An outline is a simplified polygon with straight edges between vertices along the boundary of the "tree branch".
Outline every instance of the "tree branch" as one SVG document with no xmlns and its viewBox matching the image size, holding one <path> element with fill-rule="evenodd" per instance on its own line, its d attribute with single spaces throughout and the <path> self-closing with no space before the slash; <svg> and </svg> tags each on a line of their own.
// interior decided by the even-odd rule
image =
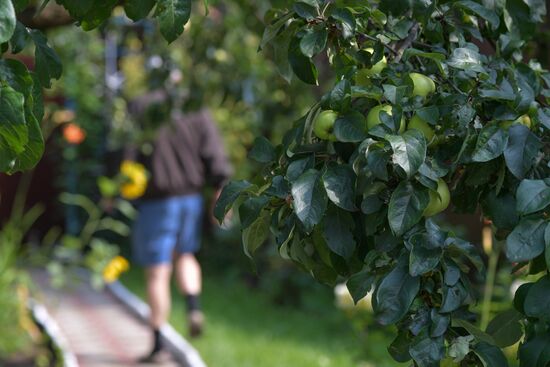
<svg viewBox="0 0 550 367">
<path fill-rule="evenodd" d="M 406 39 L 398 46 L 397 50 L 397 54 L 394 61 L 398 63 L 401 59 L 405 50 L 411 46 L 418 36 L 419 27 L 419 23 L 415 23 L 411 28 L 409 32 L 410 32 Z"/>
<path fill-rule="evenodd" d="M 380 40 L 374 37 L 367 34 L 362 33 L 358 33 L 360 36 L 366 39 L 371 40 L 376 42 L 380 42 Z M 397 55 L 397 52 L 390 46 L 386 44 L 382 43 L 386 49 L 387 48 L 393 55 Z"/>
<path fill-rule="evenodd" d="M 42 30 L 71 24 L 75 22 L 75 21 L 63 7 L 52 2 L 51 2 L 37 15 L 36 13 L 38 9 L 36 6 L 30 6 L 18 14 L 17 18 L 22 23 L 29 28 Z"/>
</svg>

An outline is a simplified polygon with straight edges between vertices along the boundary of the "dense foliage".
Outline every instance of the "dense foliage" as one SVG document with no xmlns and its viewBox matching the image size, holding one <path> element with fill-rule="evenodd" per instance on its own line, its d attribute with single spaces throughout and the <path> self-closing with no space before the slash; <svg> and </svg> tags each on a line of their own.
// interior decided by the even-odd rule
<svg viewBox="0 0 550 367">
<path fill-rule="evenodd" d="M 261 48 L 271 47 L 280 72 L 288 80 L 294 75 L 306 83 L 318 84 L 318 66 L 329 63 L 335 79 L 334 86 L 288 132 L 279 146 L 273 146 L 266 138 L 258 137 L 249 157 L 264 164 L 264 170 L 252 181 L 235 181 L 226 186 L 215 210 L 220 220 L 231 207 L 236 207 L 242 221 L 244 249 L 249 255 L 273 233 L 282 257 L 292 260 L 322 282 L 331 283 L 343 277 L 356 301 L 373 288 L 373 306 L 379 323 L 398 326 L 398 335 L 388 349 L 396 361 L 413 361 L 415 366 L 507 366 L 502 349 L 522 339 L 518 354 L 521 367 L 546 367 L 550 362 L 550 327 L 547 309 L 550 303 L 550 224 L 547 216 L 550 205 L 549 133 L 550 111 L 546 98 L 550 91 L 550 74 L 533 61 L 523 62 L 522 51 L 546 13 L 544 1 L 404 1 L 304 0 L 269 11 Z M 455 211 L 481 214 L 492 221 L 497 245 L 503 242 L 508 260 L 514 265 L 515 274 L 535 274 L 536 281 L 524 284 L 515 292 L 514 308 L 496 316 L 483 331 L 475 326 L 478 316 L 471 310 L 478 296 L 471 282 L 487 273 L 477 247 L 438 226 L 432 217 L 446 208 L 451 198 Z"/>
</svg>

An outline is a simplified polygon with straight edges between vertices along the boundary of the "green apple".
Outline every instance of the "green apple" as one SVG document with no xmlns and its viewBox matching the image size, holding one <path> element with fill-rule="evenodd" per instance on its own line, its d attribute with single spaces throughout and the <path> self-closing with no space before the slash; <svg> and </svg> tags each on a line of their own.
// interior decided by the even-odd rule
<svg viewBox="0 0 550 367">
<path fill-rule="evenodd" d="M 333 132 L 335 122 L 338 116 L 336 112 L 332 110 L 325 110 L 318 114 L 314 121 L 313 130 L 314 133 L 319 139 L 332 141 L 336 141 L 336 137 Z"/>
<path fill-rule="evenodd" d="M 387 64 L 387 60 L 385 56 L 383 56 L 382 59 L 375 64 L 370 68 L 365 68 L 361 69 L 356 73 L 355 77 L 356 85 L 363 86 L 370 86 L 370 77 L 380 74 L 384 68 L 386 68 Z M 366 48 L 363 50 L 369 53 L 373 55 L 374 50 L 371 48 Z"/>
<path fill-rule="evenodd" d="M 528 115 L 524 114 L 516 119 L 516 120 L 511 121 L 513 120 L 502 121 L 499 125 L 501 128 L 505 129 L 509 129 L 510 126 L 514 124 L 522 124 L 528 128 L 530 129 L 532 125 L 531 119 Z"/>
<path fill-rule="evenodd" d="M 429 143 L 432 139 L 434 135 L 434 131 L 427 122 L 415 114 L 411 119 L 408 124 L 408 125 L 407 129 L 414 129 L 418 130 L 423 134 L 426 139 L 427 142 Z"/>
<path fill-rule="evenodd" d="M 434 81 L 430 78 L 422 74 L 418 73 L 410 73 L 409 76 L 412 81 L 414 86 L 412 96 L 420 96 L 424 98 L 429 94 L 435 92 L 436 87 Z"/>
<path fill-rule="evenodd" d="M 450 202 L 450 193 L 447 185 L 445 181 L 441 178 L 438 180 L 437 191 L 430 190 L 430 200 L 428 205 L 423 212 L 423 216 L 428 217 L 432 216 L 446 209 Z"/>
<path fill-rule="evenodd" d="M 380 111 L 384 111 L 391 116 L 392 114 L 392 106 L 388 104 L 382 104 L 372 108 L 367 115 L 367 130 L 371 129 L 382 122 L 380 118 Z M 399 131 L 399 133 L 403 133 L 405 130 L 405 120 L 402 116 Z"/>
<path fill-rule="evenodd" d="M 524 125 L 530 129 L 532 125 L 531 119 L 529 115 L 524 114 L 515 120 L 515 123 L 519 123 Z"/>
</svg>

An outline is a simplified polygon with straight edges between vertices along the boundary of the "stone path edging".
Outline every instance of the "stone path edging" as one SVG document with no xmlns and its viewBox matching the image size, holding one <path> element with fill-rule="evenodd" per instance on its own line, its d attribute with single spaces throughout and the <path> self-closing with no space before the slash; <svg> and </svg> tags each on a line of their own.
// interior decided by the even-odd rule
<svg viewBox="0 0 550 367">
<path fill-rule="evenodd" d="M 163 343 L 166 347 L 178 361 L 190 367 L 206 367 L 205 363 L 200 356 L 197 350 L 182 337 L 171 325 L 167 324 L 161 328 L 161 336 Z M 106 287 L 116 299 L 125 305 L 134 313 L 146 323 L 149 316 L 149 307 L 139 298 L 131 292 L 119 282 L 117 281 L 106 285 Z"/>
<path fill-rule="evenodd" d="M 35 320 L 43 327 L 44 331 L 51 339 L 53 343 L 60 351 L 62 355 L 64 367 L 79 367 L 76 356 L 74 354 L 70 349 L 67 341 L 54 318 L 50 315 L 45 306 L 33 299 L 29 299 L 28 306 Z"/>
</svg>

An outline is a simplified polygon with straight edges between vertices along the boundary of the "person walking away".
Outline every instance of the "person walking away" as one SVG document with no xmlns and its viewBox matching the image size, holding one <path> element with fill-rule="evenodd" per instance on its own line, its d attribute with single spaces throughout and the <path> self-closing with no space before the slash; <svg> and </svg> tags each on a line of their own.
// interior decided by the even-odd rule
<svg viewBox="0 0 550 367">
<path fill-rule="evenodd" d="M 153 345 L 151 350 L 140 362 L 149 362 L 154 361 L 162 349 L 160 330 L 168 319 L 171 305 L 170 282 L 173 269 L 180 290 L 185 296 L 190 336 L 195 337 L 201 335 L 204 319 L 199 300 L 202 288 L 201 267 L 195 256 L 200 247 L 200 239 L 201 221 L 203 217 L 203 199 L 201 193 L 204 187 L 208 185 L 214 188 L 213 201 L 209 207 L 209 219 L 213 220 L 212 210 L 223 185 L 230 176 L 231 169 L 218 132 L 209 112 L 201 111 L 193 114 L 172 114 L 169 122 L 159 128 L 153 143 L 152 153 L 142 158 L 151 175 L 144 195 L 138 202 L 138 215 L 133 227 L 132 236 L 133 257 L 135 262 L 144 266 L 146 275 L 147 299 L 151 310 L 150 323 L 153 334 Z"/>
</svg>

